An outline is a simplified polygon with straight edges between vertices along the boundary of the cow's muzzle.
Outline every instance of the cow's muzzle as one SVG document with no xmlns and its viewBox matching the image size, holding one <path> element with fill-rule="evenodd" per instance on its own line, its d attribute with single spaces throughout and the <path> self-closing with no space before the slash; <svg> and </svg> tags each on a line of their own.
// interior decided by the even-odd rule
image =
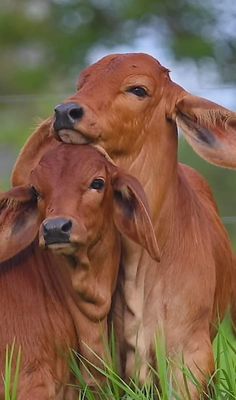
<svg viewBox="0 0 236 400">
<path fill-rule="evenodd" d="M 84 114 L 84 110 L 83 109 L 80 105 L 73 103 L 64 103 L 66 104 L 61 104 L 55 107 L 55 119 L 53 127 L 56 132 L 57 132 L 63 129 L 67 129 L 71 130 L 75 129 L 75 125 L 80 121 Z"/>
<path fill-rule="evenodd" d="M 53 127 L 56 139 L 66 143 L 83 144 L 87 144 L 93 140 L 90 138 L 80 130 L 78 130 L 78 126 L 85 112 L 83 107 L 77 104 L 73 103 L 64 103 L 66 104 L 61 104 L 55 107 L 55 114 Z"/>
<path fill-rule="evenodd" d="M 77 221 L 73 217 L 59 216 L 56 216 L 45 219 L 42 223 L 39 230 L 39 243 L 40 247 L 44 248 L 48 248 L 54 252 L 66 255 L 71 254 L 71 255 L 79 251 L 77 250 L 82 249 L 86 246 L 87 240 L 87 231 L 83 223 Z"/>
<path fill-rule="evenodd" d="M 52 218 L 54 219 L 49 219 L 43 222 L 42 228 L 43 232 L 43 236 L 46 246 L 52 245 L 55 244 L 62 244 L 70 243 L 70 236 L 72 227 L 72 223 L 70 219 L 58 218 Z"/>
</svg>

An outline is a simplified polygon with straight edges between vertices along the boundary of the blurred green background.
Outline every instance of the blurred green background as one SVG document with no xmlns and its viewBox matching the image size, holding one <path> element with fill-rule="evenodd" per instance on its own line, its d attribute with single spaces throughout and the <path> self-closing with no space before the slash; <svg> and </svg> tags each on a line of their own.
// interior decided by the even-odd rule
<svg viewBox="0 0 236 400">
<path fill-rule="evenodd" d="M 38 122 L 52 113 L 55 105 L 59 103 L 68 95 L 73 92 L 78 74 L 86 65 L 111 52 L 147 52 L 159 59 L 162 64 L 172 70 L 171 78 L 194 94 L 206 97 L 236 111 L 236 3 L 231 0 L 223 0 L 219 3 L 212 0 L 63 0 L 1 0 L 0 15 L 0 119 L 1 123 L 0 136 L 0 190 L 8 187 L 11 168 L 19 150 Z M 180 140 L 180 159 L 199 170 L 207 179 L 213 189 L 222 216 L 236 248 L 236 172 L 217 168 L 208 164 L 199 158 L 181 138 Z"/>
</svg>

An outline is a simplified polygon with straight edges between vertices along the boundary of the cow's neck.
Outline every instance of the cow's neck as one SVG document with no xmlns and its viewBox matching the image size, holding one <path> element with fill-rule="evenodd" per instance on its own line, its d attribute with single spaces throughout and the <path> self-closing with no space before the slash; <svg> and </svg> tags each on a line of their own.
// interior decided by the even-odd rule
<svg viewBox="0 0 236 400">
<path fill-rule="evenodd" d="M 103 233 L 97 242 L 89 248 L 82 250 L 75 261 L 74 267 L 70 270 L 73 288 L 77 294 L 77 301 L 81 312 L 89 318 L 96 321 L 103 320 L 107 315 L 110 309 L 111 303 L 111 297 L 115 287 L 118 271 L 120 256 L 120 236 L 112 222 L 112 226 L 103 227 Z"/>
<path fill-rule="evenodd" d="M 165 121 L 165 124 L 160 124 L 157 130 L 147 134 L 145 141 L 140 151 L 128 156 L 118 157 L 114 160 L 118 165 L 136 177 L 142 184 L 148 199 L 151 211 L 153 223 L 156 223 L 162 211 L 164 202 L 172 203 L 177 192 L 176 187 L 178 183 L 178 176 L 177 172 L 178 168 L 177 164 L 177 134 L 174 125 Z"/>
</svg>

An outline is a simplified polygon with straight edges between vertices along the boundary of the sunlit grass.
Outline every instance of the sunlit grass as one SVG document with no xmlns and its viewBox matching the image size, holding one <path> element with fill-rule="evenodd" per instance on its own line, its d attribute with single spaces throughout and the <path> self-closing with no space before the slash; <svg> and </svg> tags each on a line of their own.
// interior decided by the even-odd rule
<svg viewBox="0 0 236 400">
<path fill-rule="evenodd" d="M 127 383 L 120 376 L 117 369 L 117 361 L 114 363 L 115 342 L 113 337 L 111 341 L 111 347 L 113 356 L 111 361 L 104 361 L 100 359 L 102 367 L 100 368 L 94 366 L 106 379 L 106 383 L 102 386 L 97 383 L 96 390 L 91 390 L 84 381 L 79 368 L 78 364 L 83 365 L 89 373 L 89 362 L 75 352 L 72 363 L 72 369 L 79 383 L 78 386 L 78 399 L 91 400 L 99 399 L 104 400 L 112 399 L 116 400 L 120 399 L 125 400 L 183 400 L 176 387 L 172 372 L 173 361 L 167 357 L 164 338 L 160 340 L 156 341 L 156 357 L 158 360 L 158 368 L 155 369 L 150 366 L 154 381 L 149 380 L 143 385 L 139 385 L 136 378 Z M 214 346 L 216 369 L 214 376 L 208 379 L 208 384 L 203 394 L 200 395 L 200 399 L 217 400 L 236 400 L 236 341 L 231 331 L 229 322 L 227 319 L 220 327 Z M 185 392 L 188 393 L 189 384 L 194 385 L 201 394 L 202 392 L 202 385 L 192 373 L 184 364 L 184 360 L 178 366 L 183 374 L 184 380 Z M 190 393 L 187 397 L 191 400 Z"/>
<path fill-rule="evenodd" d="M 13 342 L 13 344 L 9 347 L 8 345 L 6 348 L 5 365 L 4 388 L 5 397 L 3 398 L 6 400 L 17 400 L 17 393 L 19 381 L 19 377 L 21 358 L 21 351 L 20 347 L 16 353 L 15 342 Z"/>
<path fill-rule="evenodd" d="M 154 368 L 150 366 L 150 371 L 152 375 L 153 379 L 148 379 L 142 386 L 138 383 L 138 373 L 133 380 L 126 382 L 119 376 L 119 364 L 117 354 L 117 348 L 113 331 L 112 332 L 109 346 L 111 357 L 109 354 L 107 345 L 107 356 L 104 361 L 98 357 L 101 367 L 96 367 L 73 350 L 72 355 L 71 368 L 77 380 L 78 400 L 120 400 L 183 400 L 176 387 L 172 372 L 173 361 L 167 357 L 164 338 L 159 335 L 156 341 L 156 356 L 158 367 Z M 212 400 L 236 400 L 236 341 L 231 330 L 229 320 L 227 319 L 220 325 L 218 334 L 214 343 L 214 347 L 216 370 L 214 376 L 210 378 L 206 390 L 204 399 Z M 5 374 L 4 378 L 5 400 L 17 400 L 17 391 L 19 383 L 19 376 L 21 357 L 21 350 L 16 351 L 15 342 L 11 347 L 7 347 L 6 351 Z M 86 385 L 80 370 L 79 365 L 84 367 L 90 375 L 90 367 L 93 367 L 103 375 L 105 383 L 102 385 L 97 382 L 93 390 Z M 185 365 L 183 360 L 178 366 L 183 373 L 185 390 L 187 393 L 187 388 L 190 383 L 194 385 L 201 391 L 201 384 Z M 203 399 L 202 394 L 199 399 Z"/>
</svg>

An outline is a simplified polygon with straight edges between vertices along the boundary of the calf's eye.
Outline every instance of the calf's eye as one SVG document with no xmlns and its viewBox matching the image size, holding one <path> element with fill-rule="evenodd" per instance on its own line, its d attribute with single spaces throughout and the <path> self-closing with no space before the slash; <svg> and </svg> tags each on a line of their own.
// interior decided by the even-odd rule
<svg viewBox="0 0 236 400">
<path fill-rule="evenodd" d="M 97 178 L 93 180 L 90 186 L 91 189 L 95 189 L 95 190 L 99 191 L 103 190 L 105 186 L 105 182 L 104 179 L 101 178 Z"/>
<path fill-rule="evenodd" d="M 148 96 L 147 90 L 143 87 L 139 86 L 135 87 L 132 87 L 128 89 L 128 92 L 132 93 L 137 96 L 140 97 L 144 97 Z"/>
</svg>

